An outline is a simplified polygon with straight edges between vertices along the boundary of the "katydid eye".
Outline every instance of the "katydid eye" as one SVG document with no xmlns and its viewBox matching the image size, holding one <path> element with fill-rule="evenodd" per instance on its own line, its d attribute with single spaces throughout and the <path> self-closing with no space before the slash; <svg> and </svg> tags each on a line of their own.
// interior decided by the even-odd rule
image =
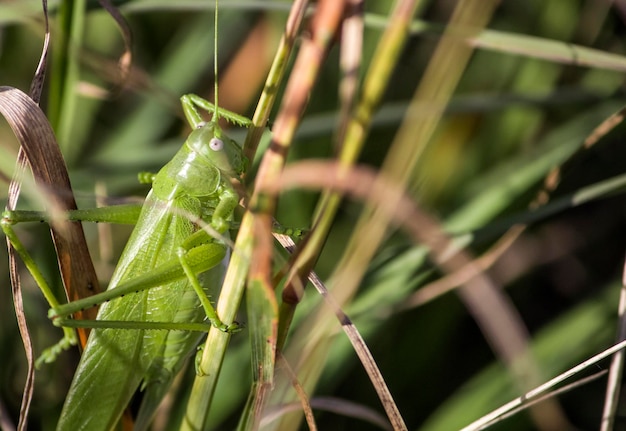
<svg viewBox="0 0 626 431">
<path fill-rule="evenodd" d="M 224 146 L 224 142 L 223 141 L 215 137 L 211 139 L 209 143 L 209 147 L 214 151 L 220 151 L 222 150 Z"/>
<path fill-rule="evenodd" d="M 198 124 L 196 127 L 196 129 L 200 129 L 206 125 L 207 123 L 203 121 L 199 123 Z"/>
</svg>

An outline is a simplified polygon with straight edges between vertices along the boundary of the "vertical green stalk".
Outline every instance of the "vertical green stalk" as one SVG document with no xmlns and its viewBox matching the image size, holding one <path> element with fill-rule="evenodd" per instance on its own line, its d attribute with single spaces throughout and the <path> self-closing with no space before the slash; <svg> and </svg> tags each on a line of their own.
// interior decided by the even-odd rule
<svg viewBox="0 0 626 431">
<path fill-rule="evenodd" d="M 284 34 L 281 40 L 253 117 L 253 124 L 250 128 L 244 146 L 244 154 L 249 160 L 253 159 L 260 137 L 264 130 L 272 107 L 276 98 L 276 91 L 281 82 L 305 12 L 309 2 L 308 0 L 297 0 L 292 6 Z M 206 374 L 197 376 L 193 385 L 191 398 L 180 430 L 196 430 L 205 428 L 217 380 L 230 335 L 211 329 L 205 345 L 199 368 Z M 247 211 L 242 220 L 234 248 L 217 305 L 218 316 L 229 321 L 235 316 L 243 295 L 252 252 L 254 246 L 252 225 L 253 215 Z M 247 418 L 251 409 L 245 409 L 242 418 Z M 258 362 L 257 354 L 253 348 L 253 361 Z M 250 318 L 250 322 L 253 326 L 258 323 Z M 243 420 L 243 428 L 247 422 Z"/>
</svg>

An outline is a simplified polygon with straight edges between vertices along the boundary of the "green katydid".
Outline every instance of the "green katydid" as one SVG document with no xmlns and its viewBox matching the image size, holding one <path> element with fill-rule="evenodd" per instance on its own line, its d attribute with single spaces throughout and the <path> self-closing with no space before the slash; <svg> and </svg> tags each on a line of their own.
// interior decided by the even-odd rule
<svg viewBox="0 0 626 431">
<path fill-rule="evenodd" d="M 221 264 L 227 255 L 227 247 L 222 239 L 226 236 L 239 198 L 230 181 L 244 172 L 247 163 L 238 144 L 224 134 L 217 122 L 220 117 L 242 126 L 248 126 L 251 120 L 217 107 L 217 96 L 215 105 L 195 95 L 181 97 L 184 112 L 193 130 L 178 153 L 153 178 L 153 186 L 145 201 L 134 230 L 116 268 L 106 292 L 83 300 L 60 306 L 53 299 L 51 315 L 56 325 L 99 328 L 92 331 L 82 356 L 63 409 L 57 429 L 109 430 L 115 425 L 138 387 L 144 389 L 143 403 L 137 419 L 137 430 L 146 428 L 173 379 L 197 344 L 201 334 L 192 331 L 207 331 L 211 325 L 225 332 L 237 331 L 237 323 L 225 324 L 219 319 L 197 275 L 202 273 L 204 284 L 220 286 L 222 277 Z M 96 321 L 87 322 L 69 321 L 63 318 L 81 309 L 102 304 Z M 46 354 L 45 361 L 50 361 L 62 350 L 76 343 L 74 333 L 66 331 L 64 339 Z M 12 214 L 4 214 L 2 226 L 23 256 L 28 255 L 10 229 Z M 197 108 L 209 111 L 213 115 L 210 122 L 204 122 Z M 38 271 L 31 261 L 26 263 L 34 276 Z M 202 324 L 206 317 L 212 325 Z M 46 284 L 38 273 L 35 278 Z"/>
<path fill-rule="evenodd" d="M 238 144 L 223 133 L 217 122 L 218 115 L 245 127 L 250 120 L 227 111 L 219 110 L 211 103 L 194 95 L 185 95 L 181 99 L 186 117 L 194 129 L 176 155 L 153 177 L 153 186 L 144 203 L 136 225 L 117 266 L 106 292 L 64 305 L 52 301 L 50 316 L 57 325 L 99 328 L 92 331 L 77 370 L 60 418 L 58 429 L 110 430 L 115 424 L 141 382 L 145 391 L 143 404 L 138 417 L 137 429 L 145 428 L 176 375 L 197 344 L 201 334 L 192 331 L 207 331 L 211 325 L 228 333 L 238 329 L 237 324 L 224 324 L 218 317 L 196 275 L 205 272 L 203 280 L 206 284 L 221 285 L 221 264 L 227 253 L 227 247 L 220 238 L 227 234 L 239 198 L 230 182 L 245 170 L 247 163 Z M 3 227 L 37 279 L 45 282 L 17 239 L 10 229 L 12 213 L 4 213 Z M 71 321 L 62 317 L 101 303 L 97 321 Z M 65 338 L 47 353 L 45 359 L 48 363 L 62 350 L 76 343 L 74 333 L 66 331 Z M 204 122 L 196 106 L 213 112 L 212 122 Z M 22 219 L 37 219 L 39 215 L 33 214 Z M 207 317 L 210 325 L 201 323 Z"/>
<path fill-rule="evenodd" d="M 222 264 L 228 249 L 222 239 L 229 234 L 233 212 L 240 199 L 229 181 L 245 171 L 247 163 L 237 143 L 224 134 L 217 122 L 218 115 L 238 125 L 247 126 L 250 122 L 246 118 L 222 109 L 195 95 L 186 95 L 181 98 L 184 112 L 193 130 L 178 153 L 152 179 L 152 189 L 146 199 L 134 229 L 105 292 L 63 305 L 53 304 L 49 314 L 56 326 L 93 328 L 64 405 L 57 429 L 112 429 L 140 384 L 144 394 L 135 429 L 145 429 L 177 373 L 194 350 L 203 332 L 207 332 L 212 326 L 226 332 L 238 331 L 238 324 L 225 324 L 218 317 L 196 275 L 202 273 L 204 285 L 221 286 Z M 102 303 L 97 321 L 77 321 L 66 318 L 71 314 Z M 79 210 L 69 216 L 73 220 L 110 221 L 117 219 L 109 210 L 104 216 Z M 5 213 L 5 221 L 17 222 L 43 220 L 44 214 L 36 212 Z M 42 357 L 47 362 L 52 361 L 59 352 L 76 343 L 71 333 Z M 121 220 L 136 217 L 134 206 L 121 206 Z M 207 123 L 202 120 L 198 107 L 213 113 L 213 119 Z M 301 230 L 283 232 L 300 237 Z M 203 323 L 207 317 L 211 324 Z"/>
<path fill-rule="evenodd" d="M 198 228 L 197 220 L 203 220 L 220 234 L 226 233 L 239 199 L 229 180 L 242 173 L 246 165 L 239 146 L 221 131 L 214 111 L 212 122 L 204 123 L 194 105 L 207 108 L 213 105 L 191 94 L 182 98 L 185 113 L 194 129 L 179 152 L 156 175 L 136 226 L 122 255 L 107 290 L 113 293 L 129 281 L 148 274 L 152 282 L 139 278 L 140 284 L 158 286 L 103 304 L 98 315 L 98 321 L 161 322 L 201 322 L 206 315 L 213 325 L 223 331 L 234 331 L 237 324 L 227 325 L 220 321 L 195 275 L 199 271 L 219 266 L 226 254 L 226 245 Z M 199 340 L 197 332 L 111 328 L 93 330 L 83 354 L 62 413 L 58 429 L 110 429 L 117 421 L 140 383 L 145 390 L 144 405 L 140 411 L 138 426 L 146 425 L 182 365 Z M 53 311 L 61 315 L 66 314 L 82 304 L 71 304 Z M 208 271 L 213 283 L 220 283 L 222 272 Z M 92 403 L 98 399 L 96 407 L 88 410 L 83 403 Z M 89 302 L 102 301 L 97 297 L 91 297 Z M 241 117 L 237 122 L 246 123 Z"/>
</svg>

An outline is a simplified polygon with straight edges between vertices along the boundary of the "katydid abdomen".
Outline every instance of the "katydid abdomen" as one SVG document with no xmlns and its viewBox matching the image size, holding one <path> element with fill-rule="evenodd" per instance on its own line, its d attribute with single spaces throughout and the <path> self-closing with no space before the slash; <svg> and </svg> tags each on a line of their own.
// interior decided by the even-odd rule
<svg viewBox="0 0 626 431">
<path fill-rule="evenodd" d="M 207 123 L 194 130 L 174 158 L 157 174 L 138 221 L 113 275 L 108 290 L 115 289 L 134 279 L 159 270 L 163 266 L 193 250 L 202 250 L 203 269 L 210 269 L 208 278 L 213 287 L 221 286 L 221 263 L 226 254 L 226 246 L 208 234 L 197 235 L 200 220 L 208 223 L 220 234 L 226 232 L 238 199 L 230 183 L 230 178 L 240 173 L 245 164 L 237 143 L 223 136 L 217 124 Z M 146 405 L 141 407 L 138 429 L 147 426 L 158 404 L 186 359 L 193 352 L 201 333 L 181 331 L 107 328 L 92 330 L 65 403 L 57 430 L 109 430 L 115 425 L 139 385 L 146 390 Z M 202 308 L 198 293 L 192 286 L 193 277 L 185 276 L 181 268 L 180 278 L 102 304 L 97 320 L 127 321 L 132 329 L 132 322 L 201 322 L 208 316 L 213 324 L 225 331 L 233 327 L 221 323 L 213 311 Z"/>
</svg>

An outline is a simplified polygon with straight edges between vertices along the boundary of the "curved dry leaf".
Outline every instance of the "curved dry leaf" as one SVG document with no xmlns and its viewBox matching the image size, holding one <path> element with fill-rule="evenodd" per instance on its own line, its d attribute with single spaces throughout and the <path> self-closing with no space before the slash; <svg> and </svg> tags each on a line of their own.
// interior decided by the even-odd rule
<svg viewBox="0 0 626 431">
<path fill-rule="evenodd" d="M 36 103 L 24 93 L 17 89 L 9 87 L 0 87 L 0 111 L 12 128 L 31 167 L 39 191 L 38 196 L 46 195 L 45 202 L 53 214 L 76 208 L 65 164 L 61 155 L 52 130 L 45 115 Z M 59 265 L 67 296 L 72 299 L 77 299 L 94 294 L 98 289 L 98 281 L 94 271 L 80 223 L 56 220 L 51 225 L 52 235 L 58 257 Z M 10 187 L 8 209 L 14 209 L 19 191 L 19 182 L 13 182 Z M 98 310 L 93 309 L 84 311 L 78 318 L 94 318 Z M 88 335 L 88 331 L 78 331 L 83 346 Z"/>
<path fill-rule="evenodd" d="M 45 115 L 36 103 L 20 90 L 10 87 L 0 87 L 0 111 L 10 125 L 23 148 L 28 160 L 38 187 L 45 193 L 47 207 L 54 213 L 58 214 L 76 208 L 66 167 L 50 125 Z M 61 273 L 68 298 L 74 300 L 96 293 L 98 285 L 80 223 L 60 220 L 52 223 L 51 228 L 58 256 Z M 84 313 L 95 319 L 95 314 L 93 310 Z"/>
</svg>

